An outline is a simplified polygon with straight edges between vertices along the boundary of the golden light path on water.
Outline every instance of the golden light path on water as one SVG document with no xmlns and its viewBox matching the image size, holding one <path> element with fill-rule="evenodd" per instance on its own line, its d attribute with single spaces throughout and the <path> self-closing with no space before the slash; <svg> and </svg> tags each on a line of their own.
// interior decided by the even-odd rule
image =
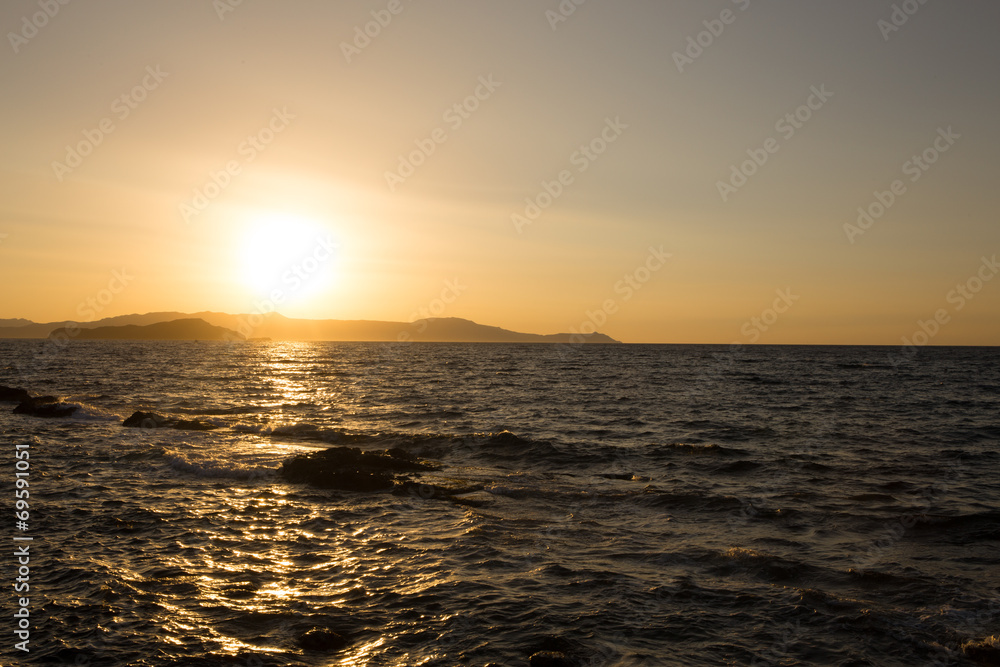
<svg viewBox="0 0 1000 667">
<path fill-rule="evenodd" d="M 196 529 L 174 544 L 180 553 L 162 560 L 157 566 L 165 571 L 186 572 L 193 591 L 183 603 L 159 601 L 170 636 L 197 637 L 215 646 L 215 654 L 235 657 L 249 653 L 281 654 L 263 630 L 259 642 L 236 636 L 241 630 L 218 620 L 237 614 L 265 619 L 297 613 L 324 615 L 339 609 L 348 614 L 352 595 L 396 577 L 400 563 L 394 561 L 391 547 L 422 542 L 426 537 L 374 526 L 345 525 L 318 531 L 308 527 L 311 522 L 327 519 L 327 508 L 313 507 L 303 516 L 288 489 L 280 485 L 217 492 L 186 503 L 184 520 L 196 526 L 211 523 L 231 526 L 229 534 L 220 535 Z M 346 649 L 326 665 L 359 666 L 370 664 L 393 639 L 410 631 L 402 624 L 397 632 L 385 627 L 381 635 Z M 439 572 L 417 572 L 393 587 L 399 596 L 419 596 L 443 581 Z M 302 450 L 293 444 L 278 448 L 248 437 L 234 452 L 244 449 L 250 455 L 264 447 L 280 452 Z M 300 381 L 274 379 L 285 387 L 281 395 L 291 402 L 306 395 L 306 389 Z M 431 658 L 416 655 L 408 664 L 419 665 Z M 321 557 L 320 562 L 302 563 L 303 555 Z M 143 580 L 143 574 L 137 570 L 125 579 Z M 272 581 L 260 582 L 265 574 Z"/>
<path fill-rule="evenodd" d="M 199 497 L 177 497 L 183 509 L 181 522 L 192 527 L 174 543 L 175 554 L 161 559 L 154 567 L 187 587 L 182 599 L 157 599 L 170 643 L 180 647 L 197 637 L 217 655 L 280 654 L 287 649 L 288 638 L 302 633 L 302 624 L 288 620 L 297 615 L 322 616 L 343 612 L 348 617 L 359 595 L 367 598 L 393 580 L 393 596 L 420 596 L 448 580 L 439 570 L 412 570 L 412 554 L 399 561 L 398 547 L 434 547 L 435 539 L 399 524 L 312 528 L 328 519 L 329 512 L 354 510 L 332 498 L 329 506 L 311 506 L 303 515 L 303 505 L 284 484 L 249 487 L 216 488 Z M 357 407 L 356 401 L 345 401 L 336 384 L 319 389 L 313 377 L 340 354 L 336 348 L 297 343 L 256 345 L 251 359 L 230 358 L 238 373 L 246 363 L 253 366 L 254 385 L 234 375 L 232 389 L 247 392 L 247 401 L 268 409 L 267 433 L 297 425 L 299 406 L 323 406 L 330 418 L 326 427 L 339 428 L 341 410 Z M 181 443 L 167 452 L 194 463 L 219 455 L 232 462 L 244 461 L 249 470 L 257 460 L 279 461 L 294 453 L 327 445 L 293 438 L 276 440 L 250 431 L 216 450 L 188 450 Z M 361 667 L 379 659 L 389 645 L 402 641 L 412 630 L 406 622 L 382 628 L 379 636 L 362 639 L 322 664 Z M 123 577 L 141 586 L 151 575 L 148 567 L 133 566 Z M 256 638 L 231 619 L 238 616 L 260 624 Z M 406 665 L 419 665 L 435 658 L 425 654 L 407 657 Z M 382 378 L 373 375 L 360 380 L 375 392 Z M 409 571 L 404 581 L 397 580 L 400 567 Z M 284 636 L 284 648 L 275 645 L 275 636 Z M 222 531 L 204 530 L 207 525 L 225 526 Z M 266 393 L 268 400 L 261 402 L 259 394 Z"/>
</svg>

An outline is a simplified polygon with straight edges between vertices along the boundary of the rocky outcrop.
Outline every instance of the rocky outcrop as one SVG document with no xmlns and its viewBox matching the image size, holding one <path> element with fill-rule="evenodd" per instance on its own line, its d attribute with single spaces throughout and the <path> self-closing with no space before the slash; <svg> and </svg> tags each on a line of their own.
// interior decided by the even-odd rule
<svg viewBox="0 0 1000 667">
<path fill-rule="evenodd" d="M 278 473 L 286 480 L 295 483 L 305 483 L 318 488 L 368 492 L 390 490 L 406 481 L 396 476 L 401 473 L 435 470 L 437 466 L 421 461 L 401 450 L 363 451 L 357 448 L 335 447 L 326 450 L 298 455 L 284 462 Z"/>
<path fill-rule="evenodd" d="M 170 428 L 182 430 L 208 431 L 219 427 L 214 424 L 196 420 L 180 420 L 149 412 L 137 411 L 123 422 L 123 427 L 152 429 L 156 428 Z"/>
<path fill-rule="evenodd" d="M 59 401 L 56 397 L 50 396 L 43 396 L 41 397 L 30 397 L 26 400 L 21 402 L 13 411 L 13 413 L 42 418 L 63 418 L 71 416 L 79 409 L 78 405 L 70 404 Z"/>
</svg>

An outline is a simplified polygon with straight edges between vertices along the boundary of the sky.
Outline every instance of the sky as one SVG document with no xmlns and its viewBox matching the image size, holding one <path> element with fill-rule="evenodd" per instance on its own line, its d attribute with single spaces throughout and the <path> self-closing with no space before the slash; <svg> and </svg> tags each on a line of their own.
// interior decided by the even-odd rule
<svg viewBox="0 0 1000 667">
<path fill-rule="evenodd" d="M 0 115 L 0 318 L 82 321 L 152 311 L 280 312 L 289 317 L 410 321 L 425 316 L 456 317 L 534 334 L 597 330 L 629 343 L 997 345 L 1000 341 L 1000 234 L 997 154 L 1000 147 L 1000 6 L 993 0 L 786 0 L 492 0 L 179 0 L 6 0 L 0 7 L 0 78 L 4 93 Z"/>
</svg>

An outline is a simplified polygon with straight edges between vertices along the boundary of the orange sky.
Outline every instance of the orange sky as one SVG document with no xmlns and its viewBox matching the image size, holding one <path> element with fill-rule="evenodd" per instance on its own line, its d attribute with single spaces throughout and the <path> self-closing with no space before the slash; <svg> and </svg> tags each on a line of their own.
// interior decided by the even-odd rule
<svg viewBox="0 0 1000 667">
<path fill-rule="evenodd" d="M 586 3 L 565 17 L 558 2 L 241 2 L 160 3 L 143 0 L 59 4 L 13 0 L 0 7 L 5 44 L 0 53 L 3 85 L 0 165 L 0 319 L 81 320 L 159 310 L 252 312 L 274 302 L 290 317 L 409 320 L 427 315 L 456 316 L 520 331 L 551 333 L 593 327 L 625 342 L 897 344 L 923 330 L 932 344 L 996 344 L 1000 339 L 1000 283 L 992 258 L 1000 252 L 997 175 L 1000 47 L 992 34 L 1000 16 L 996 3 L 927 3 L 910 16 L 893 15 L 893 2 L 759 3 L 749 0 Z"/>
</svg>

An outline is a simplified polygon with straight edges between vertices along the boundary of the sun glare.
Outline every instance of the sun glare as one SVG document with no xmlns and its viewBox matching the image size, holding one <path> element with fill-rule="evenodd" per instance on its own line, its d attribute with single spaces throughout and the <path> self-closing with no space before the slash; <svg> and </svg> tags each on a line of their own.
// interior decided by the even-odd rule
<svg viewBox="0 0 1000 667">
<path fill-rule="evenodd" d="M 267 297 L 276 302 L 285 303 L 299 303 L 327 292 L 332 287 L 337 251 L 337 245 L 333 235 L 327 227 L 311 219 L 289 214 L 266 214 L 257 218 L 248 225 L 239 252 L 242 283 L 258 297 Z"/>
</svg>

